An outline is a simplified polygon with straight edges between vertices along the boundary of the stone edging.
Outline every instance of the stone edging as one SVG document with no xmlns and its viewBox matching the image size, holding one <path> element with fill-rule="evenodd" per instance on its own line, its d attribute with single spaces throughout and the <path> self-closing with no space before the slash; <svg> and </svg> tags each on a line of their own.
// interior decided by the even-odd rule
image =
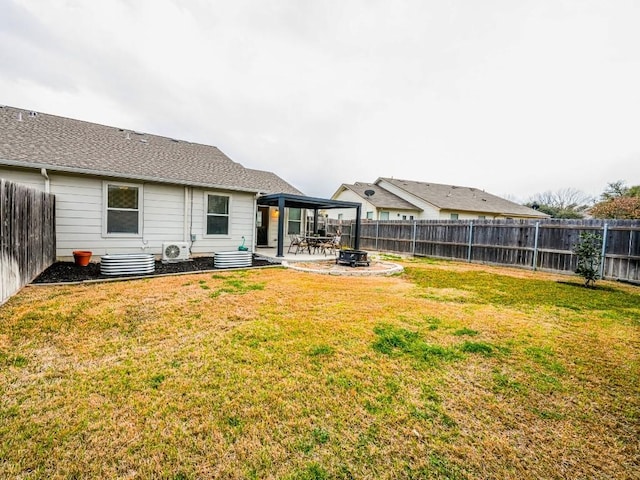
<svg viewBox="0 0 640 480">
<path fill-rule="evenodd" d="M 381 269 L 372 269 L 365 267 L 355 267 L 357 268 L 336 265 L 335 268 L 329 269 L 311 268 L 298 266 L 296 262 L 290 263 L 286 261 L 282 261 L 282 266 L 293 270 L 316 274 L 342 276 L 385 276 L 400 273 L 405 269 L 400 265 L 389 262 L 376 262 L 389 268 Z"/>
</svg>

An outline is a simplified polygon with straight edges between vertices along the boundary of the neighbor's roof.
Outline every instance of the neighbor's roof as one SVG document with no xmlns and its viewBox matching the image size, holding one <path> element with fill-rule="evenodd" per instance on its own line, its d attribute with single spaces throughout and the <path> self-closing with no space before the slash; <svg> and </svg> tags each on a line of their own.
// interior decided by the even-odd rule
<svg viewBox="0 0 640 480">
<path fill-rule="evenodd" d="M 418 211 L 423 210 L 418 207 L 375 184 L 362 182 L 357 182 L 353 185 L 347 184 L 342 184 L 336 195 L 345 188 L 352 191 L 362 198 L 366 200 L 377 208 L 399 210 L 413 210 Z M 368 196 L 364 192 L 370 190 L 374 192 L 372 195 Z"/>
<path fill-rule="evenodd" d="M 248 169 L 233 161 L 216 147 L 62 117 L 4 106 L 0 110 L 0 165 L 20 166 L 120 178 L 264 193 L 302 193 L 272 172 Z"/>
<path fill-rule="evenodd" d="M 381 177 L 375 182 L 376 186 L 383 180 L 443 210 L 493 213 L 507 215 L 513 215 L 546 218 L 548 215 L 510 201 L 475 188 L 459 186 Z"/>
</svg>

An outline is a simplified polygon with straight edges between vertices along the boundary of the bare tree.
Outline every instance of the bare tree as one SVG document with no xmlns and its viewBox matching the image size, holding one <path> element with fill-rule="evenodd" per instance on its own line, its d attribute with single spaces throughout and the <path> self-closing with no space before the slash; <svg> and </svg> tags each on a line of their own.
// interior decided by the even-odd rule
<svg viewBox="0 0 640 480">
<path fill-rule="evenodd" d="M 579 210 L 590 206 L 594 200 L 591 196 L 579 190 L 572 188 L 566 188 L 553 191 L 548 191 L 534 195 L 527 204 L 537 203 L 538 205 L 545 206 L 560 210 Z"/>
<path fill-rule="evenodd" d="M 583 218 L 585 212 L 593 203 L 594 199 L 590 196 L 579 190 L 571 188 L 567 188 L 554 191 L 548 191 L 532 196 L 526 205 L 549 215 L 554 218 L 576 219 Z"/>
</svg>

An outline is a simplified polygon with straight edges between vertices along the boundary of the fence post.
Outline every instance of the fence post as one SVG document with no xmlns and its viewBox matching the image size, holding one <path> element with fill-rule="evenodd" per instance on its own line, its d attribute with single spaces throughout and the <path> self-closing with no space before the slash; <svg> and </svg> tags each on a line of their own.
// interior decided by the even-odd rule
<svg viewBox="0 0 640 480">
<path fill-rule="evenodd" d="M 378 247 L 379 229 L 379 220 L 377 220 L 376 223 L 376 232 L 375 247 L 376 251 L 378 251 Z"/>
<path fill-rule="evenodd" d="M 414 219 L 413 225 L 412 240 L 412 256 L 416 256 L 415 255 L 416 237 L 417 223 Z"/>
<path fill-rule="evenodd" d="M 537 270 L 538 245 L 539 233 L 539 228 L 540 222 L 536 222 L 535 225 L 535 231 L 534 246 L 533 259 L 533 263 L 532 267 L 534 271 Z"/>
<path fill-rule="evenodd" d="M 606 255 L 607 238 L 608 228 L 608 223 L 604 223 L 603 229 L 603 233 L 602 250 L 601 255 L 600 274 L 600 278 L 604 278 L 604 270 Z"/>
<path fill-rule="evenodd" d="M 471 262 L 472 249 L 473 233 L 473 221 L 471 220 L 469 224 L 469 236 L 468 247 L 467 262 Z"/>
</svg>

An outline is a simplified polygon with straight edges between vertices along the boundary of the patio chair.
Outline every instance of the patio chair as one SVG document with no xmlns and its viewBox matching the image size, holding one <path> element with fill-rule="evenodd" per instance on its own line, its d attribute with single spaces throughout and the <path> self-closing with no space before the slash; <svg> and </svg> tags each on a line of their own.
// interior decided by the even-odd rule
<svg viewBox="0 0 640 480">
<path fill-rule="evenodd" d="M 321 251 L 326 256 L 328 249 L 334 255 L 336 254 L 336 250 L 340 249 L 341 235 L 336 235 L 329 240 L 319 243 L 318 247 Z"/>
<path fill-rule="evenodd" d="M 288 251 L 287 253 L 291 253 L 292 248 L 295 248 L 295 252 L 293 253 L 297 254 L 298 250 L 299 250 L 301 241 L 302 241 L 301 238 L 296 235 L 292 234 L 290 236 L 290 242 L 289 246 Z"/>
<path fill-rule="evenodd" d="M 297 246 L 296 254 L 301 251 L 307 250 L 311 255 L 311 249 L 314 248 L 315 250 L 315 244 L 312 244 L 308 239 L 304 237 L 300 237 L 299 242 Z"/>
</svg>

